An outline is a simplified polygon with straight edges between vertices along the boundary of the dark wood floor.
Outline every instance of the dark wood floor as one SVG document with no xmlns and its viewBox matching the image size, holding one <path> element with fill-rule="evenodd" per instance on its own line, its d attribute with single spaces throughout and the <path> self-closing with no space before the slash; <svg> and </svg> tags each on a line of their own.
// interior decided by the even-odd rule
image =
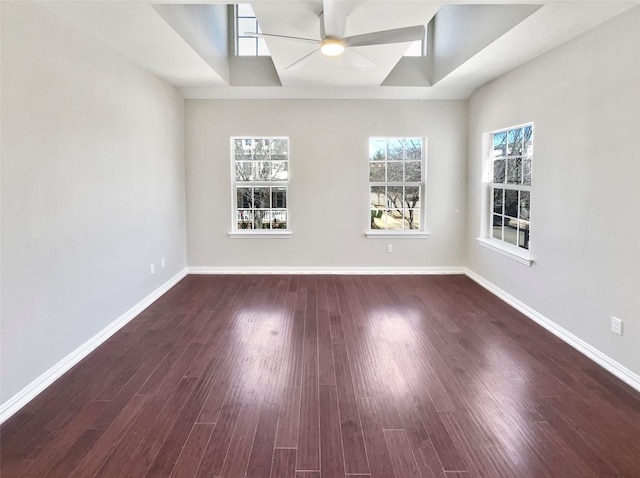
<svg viewBox="0 0 640 478">
<path fill-rule="evenodd" d="M 1 477 L 245 477 L 301 478 L 518 477 L 640 477 L 640 395 L 463 276 L 189 276 L 8 421 L 1 426 Z"/>
</svg>

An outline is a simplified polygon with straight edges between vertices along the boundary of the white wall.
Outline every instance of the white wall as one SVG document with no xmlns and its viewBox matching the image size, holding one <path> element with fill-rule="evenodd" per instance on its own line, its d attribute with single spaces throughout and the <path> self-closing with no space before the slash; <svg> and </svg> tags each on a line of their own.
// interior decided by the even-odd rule
<svg viewBox="0 0 640 478">
<path fill-rule="evenodd" d="M 188 262 L 190 266 L 213 267 L 441 267 L 463 265 L 466 133 L 466 101 L 341 101 L 297 100 L 188 100 L 185 105 L 187 184 Z M 230 239 L 227 234 L 231 228 L 230 137 L 239 135 L 288 135 L 290 139 L 290 175 L 289 200 L 291 239 Z M 370 136 L 428 136 L 427 171 L 427 228 L 432 235 L 425 239 L 367 239 L 364 235 L 370 223 L 368 189 L 368 140 Z M 394 244 L 394 253 L 386 254 L 386 244 Z"/>
<path fill-rule="evenodd" d="M 640 157 L 638 146 L 640 135 L 640 11 L 637 7 L 482 87 L 473 94 L 469 103 L 469 135 L 467 264 L 470 269 L 637 374 L 640 369 L 640 202 L 638 191 L 640 180 Z M 531 214 L 531 250 L 535 263 L 529 268 L 479 246 L 475 239 L 480 232 L 482 133 L 530 121 L 535 123 L 534 156 Z M 611 314 L 624 320 L 624 337 L 613 335 L 608 328 Z"/>
<path fill-rule="evenodd" d="M 183 100 L 175 89 L 58 19 L 50 11 L 30 2 L 2 2 L 2 78 L 1 133 L 2 153 L 2 238 L 1 399 L 3 403 L 186 266 L 183 122 Z M 149 264 L 155 262 L 159 270 L 153 277 L 149 273 Z M 165 256 L 167 265 L 163 270 L 158 267 L 159 258 Z"/>
</svg>

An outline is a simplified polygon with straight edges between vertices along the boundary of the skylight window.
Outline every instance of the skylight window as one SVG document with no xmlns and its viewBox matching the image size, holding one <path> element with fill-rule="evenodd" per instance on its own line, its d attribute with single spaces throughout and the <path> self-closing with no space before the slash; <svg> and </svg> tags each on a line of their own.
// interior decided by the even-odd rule
<svg viewBox="0 0 640 478">
<path fill-rule="evenodd" d="M 255 33 L 262 33 L 254 12 L 250 4 L 237 4 L 235 10 L 236 48 L 236 54 L 239 56 L 270 56 L 265 40 L 262 38 L 257 38 L 245 35 L 246 32 Z"/>
</svg>

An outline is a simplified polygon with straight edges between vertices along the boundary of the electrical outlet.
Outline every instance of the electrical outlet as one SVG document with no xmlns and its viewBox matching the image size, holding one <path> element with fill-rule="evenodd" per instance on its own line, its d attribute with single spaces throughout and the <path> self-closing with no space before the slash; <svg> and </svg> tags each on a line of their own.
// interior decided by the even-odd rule
<svg viewBox="0 0 640 478">
<path fill-rule="evenodd" d="M 623 332 L 623 324 L 622 320 L 612 316 L 611 319 L 611 331 L 615 334 L 622 336 Z"/>
<path fill-rule="evenodd" d="M 390 244 L 388 244 L 386 249 L 388 254 L 393 252 L 393 246 Z"/>
<path fill-rule="evenodd" d="M 162 269 L 163 268 L 165 267 L 165 259 L 163 256 L 160 261 L 160 265 Z"/>
<path fill-rule="evenodd" d="M 152 264 L 151 263 L 149 267 L 150 275 L 156 274 L 155 273 L 155 264 L 153 263 Z"/>
</svg>

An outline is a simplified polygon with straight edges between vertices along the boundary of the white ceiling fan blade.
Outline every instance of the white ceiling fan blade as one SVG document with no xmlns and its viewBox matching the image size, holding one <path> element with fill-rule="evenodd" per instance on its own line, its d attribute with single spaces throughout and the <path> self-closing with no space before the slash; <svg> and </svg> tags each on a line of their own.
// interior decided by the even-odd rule
<svg viewBox="0 0 640 478">
<path fill-rule="evenodd" d="M 320 40 L 307 38 L 290 36 L 274 34 L 249 32 L 246 32 L 242 34 L 245 36 L 257 38 L 280 38 L 302 42 L 318 44 L 321 42 Z"/>
<path fill-rule="evenodd" d="M 315 50 L 296 61 L 285 68 L 285 71 L 289 71 L 297 69 L 309 63 L 309 62 L 316 54 L 320 52 L 320 49 Z"/>
<path fill-rule="evenodd" d="M 321 15 L 321 28 L 322 38 L 328 37 L 335 38 L 340 38 L 344 35 L 345 29 L 346 17 L 338 12 L 337 7 L 337 0 L 323 0 L 323 11 Z"/>
<path fill-rule="evenodd" d="M 345 57 L 349 63 L 357 69 L 361 71 L 365 71 L 369 70 L 375 66 L 375 63 L 373 62 L 361 53 L 354 49 L 347 48 L 344 52 Z"/>
<path fill-rule="evenodd" d="M 408 42 L 417 40 L 421 40 L 425 38 L 425 28 L 422 24 L 417 26 L 406 27 L 369 33 L 347 37 L 342 40 L 347 47 L 376 45 Z"/>
</svg>

